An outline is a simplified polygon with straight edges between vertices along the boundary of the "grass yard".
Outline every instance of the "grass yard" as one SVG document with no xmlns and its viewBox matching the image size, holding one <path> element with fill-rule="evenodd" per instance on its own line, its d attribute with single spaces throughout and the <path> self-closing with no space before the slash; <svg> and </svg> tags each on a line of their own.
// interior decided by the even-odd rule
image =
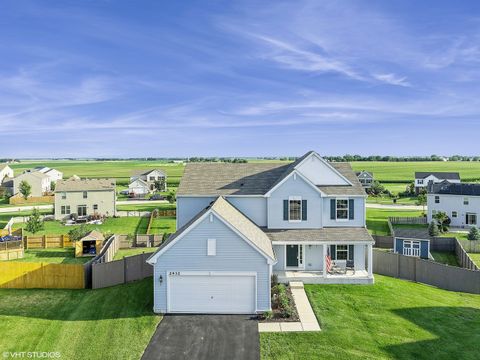
<svg viewBox="0 0 480 360">
<path fill-rule="evenodd" d="M 367 208 L 367 227 L 371 234 L 376 235 L 390 235 L 387 221 L 389 217 L 401 216 L 412 217 L 417 217 L 422 215 L 422 211 L 406 210 L 397 210 L 379 209 Z"/>
<path fill-rule="evenodd" d="M 148 203 L 146 204 L 135 204 L 117 205 L 117 211 L 152 211 L 156 209 L 163 210 L 175 210 L 176 208 L 176 204 L 164 203 Z"/>
<path fill-rule="evenodd" d="M 23 259 L 10 260 L 17 262 L 38 262 L 62 264 L 83 264 L 91 260 L 91 257 L 87 257 L 75 258 L 75 252 L 74 248 L 53 248 L 49 249 L 33 249 L 25 250 L 24 257 Z"/>
<path fill-rule="evenodd" d="M 480 338 L 480 295 L 452 292 L 412 282 L 376 275 L 375 285 L 305 285 L 306 292 L 322 328 L 322 332 L 290 333 L 260 333 L 261 359 L 456 359 L 478 359 Z"/>
<path fill-rule="evenodd" d="M 479 268 L 480 266 L 480 253 L 469 253 L 469 255 L 473 262 L 475 262 L 475 263 Z"/>
<path fill-rule="evenodd" d="M 99 290 L 20 290 L 0 289 L 0 351 L 5 352 L 60 352 L 62 359 L 139 359 L 162 317 L 152 313 L 153 301 L 153 285 L 151 277 L 141 281 Z"/>
<path fill-rule="evenodd" d="M 367 203 L 383 204 L 390 205 L 394 205 L 393 199 L 388 197 L 375 197 L 369 196 L 367 199 Z M 397 205 L 416 205 L 417 198 L 413 197 L 406 197 L 404 198 L 398 198 L 396 202 Z"/>
<path fill-rule="evenodd" d="M 366 170 L 372 172 L 373 172 L 375 179 L 381 182 L 383 181 L 396 182 L 412 182 L 414 179 L 414 173 L 417 171 L 430 172 L 428 171 L 449 172 L 459 172 L 463 181 L 471 181 L 480 180 L 480 162 L 438 162 L 429 161 L 425 162 L 351 162 L 352 168 L 356 171 Z M 407 184 L 403 184 L 402 192 L 406 185 Z"/>
<path fill-rule="evenodd" d="M 114 260 L 120 260 L 124 258 L 125 257 L 136 255 L 144 253 L 150 253 L 154 252 L 159 248 L 155 247 L 149 247 L 151 248 L 145 247 L 138 247 L 140 248 L 123 249 L 119 249 L 115 255 Z"/>
<path fill-rule="evenodd" d="M 174 233 L 176 230 L 176 217 L 159 217 L 153 219 L 152 224 L 150 230 L 150 234 L 170 233 Z"/>
<path fill-rule="evenodd" d="M 449 265 L 451 266 L 455 266 L 459 267 L 460 266 L 458 262 L 457 258 L 454 252 L 436 252 L 432 251 L 431 253 L 434 258 L 436 262 Z"/>
</svg>

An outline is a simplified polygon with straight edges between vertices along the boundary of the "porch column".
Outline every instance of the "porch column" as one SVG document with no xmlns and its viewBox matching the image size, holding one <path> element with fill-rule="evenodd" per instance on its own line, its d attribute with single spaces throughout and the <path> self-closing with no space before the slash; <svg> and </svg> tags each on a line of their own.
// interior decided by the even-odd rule
<svg viewBox="0 0 480 360">
<path fill-rule="evenodd" d="M 327 250 L 327 245 L 325 244 L 323 244 L 323 260 L 322 265 L 323 263 L 323 270 L 322 275 L 325 279 L 327 276 L 327 268 L 326 264 Z"/>
<path fill-rule="evenodd" d="M 373 245 L 371 244 L 370 244 L 366 246 L 368 246 L 368 275 L 369 277 L 373 276 Z"/>
</svg>

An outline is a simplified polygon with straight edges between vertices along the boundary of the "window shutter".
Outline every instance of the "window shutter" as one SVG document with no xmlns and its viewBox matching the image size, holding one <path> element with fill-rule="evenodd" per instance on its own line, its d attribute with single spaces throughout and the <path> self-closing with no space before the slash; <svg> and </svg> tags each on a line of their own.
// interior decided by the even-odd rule
<svg viewBox="0 0 480 360">
<path fill-rule="evenodd" d="M 354 245 L 349 245 L 348 247 L 349 251 L 348 260 L 349 260 L 353 261 L 354 259 Z"/>
<path fill-rule="evenodd" d="M 336 256 L 335 245 L 330 245 L 330 255 L 332 260 L 336 260 Z"/>
<path fill-rule="evenodd" d="M 331 220 L 335 220 L 336 218 L 336 199 L 331 199 L 330 202 L 330 216 Z"/>
<path fill-rule="evenodd" d="M 349 220 L 354 220 L 354 199 L 349 199 Z"/>
<path fill-rule="evenodd" d="M 288 211 L 288 200 L 284 200 L 283 203 L 283 220 L 288 221 L 289 216 Z"/>
<path fill-rule="evenodd" d="M 302 200 L 302 220 L 305 221 L 307 220 L 307 200 Z"/>
</svg>

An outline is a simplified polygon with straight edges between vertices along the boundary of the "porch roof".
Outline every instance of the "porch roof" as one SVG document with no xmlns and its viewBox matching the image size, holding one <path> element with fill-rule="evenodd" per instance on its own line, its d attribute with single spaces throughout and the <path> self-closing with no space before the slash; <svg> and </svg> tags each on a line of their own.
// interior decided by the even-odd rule
<svg viewBox="0 0 480 360">
<path fill-rule="evenodd" d="M 310 229 L 270 229 L 262 228 L 262 229 L 272 242 L 353 242 L 369 242 L 374 243 L 374 240 L 366 228 L 357 227 L 330 227 L 332 228 Z"/>
</svg>

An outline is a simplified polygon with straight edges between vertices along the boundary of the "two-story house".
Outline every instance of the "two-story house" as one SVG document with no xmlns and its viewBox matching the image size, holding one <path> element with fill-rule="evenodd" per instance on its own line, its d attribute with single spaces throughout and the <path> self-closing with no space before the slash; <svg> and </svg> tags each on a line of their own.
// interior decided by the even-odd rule
<svg viewBox="0 0 480 360">
<path fill-rule="evenodd" d="M 437 184 L 431 183 L 428 188 L 427 198 L 428 214 L 427 216 L 429 223 L 437 212 L 445 212 L 451 220 L 450 226 L 455 227 L 470 227 L 479 225 L 480 207 L 480 184 L 476 183 L 450 183 L 447 181 Z"/>
<path fill-rule="evenodd" d="M 373 283 L 372 262 L 372 248 L 374 241 L 366 229 L 365 191 L 348 163 L 329 163 L 312 151 L 290 164 L 255 163 L 239 164 L 213 163 L 191 163 L 187 165 L 177 193 L 177 231 L 147 261 L 154 266 L 154 311 L 162 313 L 174 312 L 227 313 L 256 313 L 271 310 L 271 279 L 274 274 L 280 282 L 299 281 L 306 283 L 339 283 L 362 284 Z"/>
<path fill-rule="evenodd" d="M 13 178 L 13 195 L 19 194 L 20 190 L 20 185 L 23 181 L 29 184 L 31 188 L 30 196 L 35 197 L 39 197 L 43 196 L 51 191 L 51 182 L 48 176 L 40 172 L 36 171 L 25 171 L 24 173 L 20 174 Z"/>
<path fill-rule="evenodd" d="M 77 175 L 65 180 L 58 180 L 55 191 L 55 219 L 60 220 L 70 218 L 73 213 L 80 217 L 87 217 L 92 215 L 109 216 L 115 216 L 116 212 L 116 184 L 114 179 L 80 179 Z"/>
<path fill-rule="evenodd" d="M 433 183 L 437 184 L 446 181 L 450 183 L 461 183 L 460 174 L 457 172 L 415 172 L 415 183 L 414 181 L 416 195 L 422 191 L 426 191 L 429 183 Z"/>
<path fill-rule="evenodd" d="M 47 175 L 51 183 L 55 183 L 55 185 L 58 180 L 63 180 L 63 173 L 59 171 L 58 170 L 43 166 L 39 166 L 39 167 L 34 168 L 34 171 L 37 171 Z"/>
<path fill-rule="evenodd" d="M 134 171 L 130 178 L 129 189 L 129 193 L 138 196 L 142 196 L 155 191 L 157 182 L 161 185 L 159 191 L 167 191 L 167 176 L 165 172 L 159 169 L 155 169 L 151 170 L 144 170 Z"/>
<path fill-rule="evenodd" d="M 374 182 L 374 178 L 373 173 L 369 172 L 365 170 L 363 170 L 359 172 L 356 172 L 356 175 L 358 179 L 364 188 L 371 188 Z"/>
</svg>

